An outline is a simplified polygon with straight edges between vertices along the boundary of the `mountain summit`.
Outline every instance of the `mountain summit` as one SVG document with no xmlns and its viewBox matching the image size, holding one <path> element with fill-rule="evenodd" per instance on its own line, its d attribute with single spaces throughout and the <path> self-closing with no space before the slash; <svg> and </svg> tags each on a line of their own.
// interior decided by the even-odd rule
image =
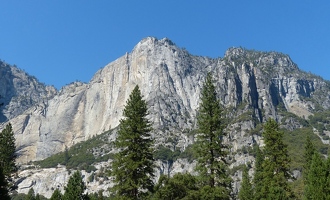
<svg viewBox="0 0 330 200">
<path fill-rule="evenodd" d="M 224 57 L 215 59 L 192 55 L 187 51 L 178 47 L 170 40 L 166 38 L 159 40 L 151 36 L 140 41 L 131 52 L 124 55 L 98 71 L 88 84 L 75 82 L 65 86 L 58 92 L 53 88 L 43 85 L 16 68 L 2 63 L 0 66 L 1 74 L 0 80 L 6 85 L 1 94 L 7 102 L 3 109 L 3 115 L 12 123 L 16 137 L 19 156 L 18 162 L 23 163 L 46 158 L 71 146 L 117 126 L 121 118 L 124 105 L 133 88 L 138 84 L 148 104 L 151 121 L 154 122 L 156 145 L 165 144 L 168 138 L 175 136 L 177 147 L 183 149 L 193 142 L 193 138 L 183 132 L 194 129 L 196 113 L 199 102 L 199 95 L 205 76 L 209 71 L 213 73 L 221 103 L 228 112 L 228 117 L 237 118 L 228 125 L 229 137 L 235 151 L 245 145 L 259 142 L 260 136 L 247 137 L 245 133 L 270 117 L 281 120 L 280 108 L 304 118 L 306 118 L 319 108 L 326 109 L 330 108 L 330 85 L 320 77 L 301 71 L 289 56 L 275 52 L 262 52 L 240 48 L 231 48 L 227 50 Z M 28 85 L 33 86 L 29 93 L 23 93 Z M 242 116 L 247 116 L 246 120 L 236 120 Z M 14 112 L 15 108 L 19 108 L 16 114 L 7 114 Z M 23 99 L 29 95 L 29 100 Z"/>
</svg>

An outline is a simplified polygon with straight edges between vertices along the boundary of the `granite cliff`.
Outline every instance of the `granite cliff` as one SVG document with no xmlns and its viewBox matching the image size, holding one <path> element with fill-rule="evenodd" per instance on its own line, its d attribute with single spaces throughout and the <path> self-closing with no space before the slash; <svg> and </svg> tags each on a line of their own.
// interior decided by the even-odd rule
<svg viewBox="0 0 330 200">
<path fill-rule="evenodd" d="M 16 68 L 3 63 L 0 66 L 2 87 L 0 93 L 4 98 L 5 105 L 2 110 L 3 114 L 2 122 L 11 121 L 16 137 L 19 157 L 18 162 L 22 164 L 32 161 L 44 159 L 73 145 L 91 138 L 117 126 L 122 115 L 122 111 L 126 101 L 134 86 L 138 84 L 150 108 L 150 119 L 154 122 L 156 146 L 162 145 L 182 151 L 194 141 L 193 132 L 196 123 L 195 118 L 199 102 L 200 90 L 207 72 L 213 72 L 215 82 L 221 102 L 224 107 L 226 116 L 229 120 L 227 128 L 228 136 L 225 140 L 230 143 L 233 160 L 231 168 L 249 162 L 253 162 L 253 157 L 243 153 L 236 153 L 255 144 L 262 144 L 261 135 L 250 131 L 270 117 L 284 122 L 280 124 L 286 128 L 292 130 L 303 126 L 301 122 L 295 118 L 285 118 L 284 113 L 291 113 L 304 119 L 321 109 L 330 109 L 330 84 L 320 77 L 301 71 L 288 55 L 275 52 L 262 52 L 240 48 L 231 48 L 227 50 L 223 58 L 211 58 L 191 55 L 184 49 L 177 47 L 173 42 L 166 38 L 159 40 L 152 37 L 148 37 L 139 42 L 132 51 L 112 62 L 97 72 L 89 83 L 74 82 L 63 87 L 60 91 L 56 91 L 53 87 L 45 86 Z M 179 171 L 182 165 L 182 159 L 180 165 L 176 164 L 163 167 L 161 171 Z M 190 172 L 192 168 L 188 163 L 183 163 L 188 168 Z M 114 133 L 110 138 L 115 139 Z"/>
<path fill-rule="evenodd" d="M 159 130 L 155 136 L 159 139 L 159 144 L 174 131 L 182 149 L 191 141 L 183 134 L 179 134 L 184 130 L 188 130 L 194 128 L 196 111 L 198 104 L 200 90 L 206 73 L 212 71 L 215 77 L 220 100 L 228 110 L 244 104 L 245 108 L 238 112 L 228 112 L 232 117 L 241 115 L 248 111 L 252 118 L 261 122 L 270 117 L 279 118 L 276 107 L 280 104 L 284 106 L 286 110 L 302 117 L 307 117 L 312 114 L 315 107 L 320 105 L 324 108 L 329 108 L 330 104 L 329 92 L 329 84 L 320 78 L 311 74 L 303 72 L 293 62 L 289 56 L 274 52 L 261 52 L 237 48 L 231 48 L 226 52 L 224 57 L 215 59 L 192 55 L 177 46 L 167 38 L 159 40 L 149 37 L 139 42 L 132 51 L 117 59 L 98 71 L 89 83 L 75 82 L 65 86 L 59 91 L 49 87 L 38 87 L 35 79 L 31 82 L 24 82 L 8 78 L 17 84 L 7 88 L 20 88 L 18 84 L 22 86 L 32 85 L 36 90 L 27 90 L 21 87 L 21 91 L 31 91 L 31 94 L 22 94 L 12 95 L 12 99 L 4 109 L 4 113 L 13 125 L 16 135 L 20 163 L 43 159 L 72 145 L 117 126 L 121 117 L 124 104 L 134 86 L 138 84 L 150 107 L 150 117 L 154 123 L 155 128 Z M 237 140 L 241 140 L 240 132 L 244 133 L 244 129 L 250 129 L 255 126 L 255 122 L 250 121 L 240 125 L 243 130 L 231 132 L 231 136 Z M 20 106 L 25 104 L 24 95 L 30 97 L 28 106 Z M 3 92 L 3 96 L 8 100 L 11 96 Z M 232 146 L 241 146 L 239 141 Z M 1 89 L 8 92 L 14 89 Z M 20 109 L 14 111 L 15 106 Z"/>
</svg>

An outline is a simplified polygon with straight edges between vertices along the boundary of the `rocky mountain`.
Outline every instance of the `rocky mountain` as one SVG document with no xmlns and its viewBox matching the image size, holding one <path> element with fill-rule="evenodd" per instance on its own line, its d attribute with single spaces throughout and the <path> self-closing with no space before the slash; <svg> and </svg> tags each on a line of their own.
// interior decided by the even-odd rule
<svg viewBox="0 0 330 200">
<path fill-rule="evenodd" d="M 193 130 L 196 123 L 195 119 L 199 101 L 199 96 L 202 85 L 207 72 L 213 73 L 220 100 L 225 110 L 225 115 L 229 119 L 227 128 L 228 136 L 226 140 L 231 146 L 233 160 L 232 167 L 253 161 L 253 157 L 243 153 L 235 153 L 251 147 L 255 144 L 262 144 L 260 133 L 253 131 L 260 124 L 270 117 L 277 119 L 283 127 L 292 130 L 304 126 L 302 122 L 317 111 L 330 109 L 330 83 L 315 75 L 301 71 L 288 55 L 275 52 L 262 52 L 240 48 L 229 48 L 223 58 L 211 58 L 191 55 L 184 49 L 177 47 L 173 42 L 166 38 L 159 40 L 152 37 L 148 37 L 139 42 L 132 51 L 112 62 L 97 72 L 89 83 L 75 82 L 65 86 L 59 92 L 51 87 L 38 83 L 36 79 L 31 77 L 14 67 L 1 62 L 1 89 L 0 93 L 5 103 L 2 122 L 9 120 L 12 124 L 16 135 L 17 145 L 19 155 L 18 162 L 22 164 L 32 161 L 41 160 L 61 151 L 68 147 L 91 138 L 117 126 L 122 116 L 122 110 L 131 91 L 138 84 L 150 108 L 150 118 L 154 123 L 156 146 L 167 146 L 173 150 L 178 149 L 183 152 L 194 140 Z M 109 136 L 113 141 L 116 137 L 115 132 Z M 179 171 L 181 165 L 176 164 L 175 171 Z M 294 117 L 287 117 L 287 113 L 291 113 Z M 172 166 L 165 166 L 162 170 L 166 170 Z"/>
<path fill-rule="evenodd" d="M 57 93 L 56 89 L 51 86 L 47 86 L 41 83 L 34 77 L 29 75 L 22 70 L 18 69 L 16 66 L 12 66 L 0 60 L 0 98 L 0 103 L 4 105 L 0 109 L 0 123 L 5 122 L 20 115 L 29 108 L 35 105 L 41 106 L 45 107 L 49 100 L 54 97 Z"/>
<path fill-rule="evenodd" d="M 23 163 L 33 160 L 43 159 L 72 145 L 117 126 L 122 115 L 122 110 L 128 96 L 135 85 L 139 85 L 150 107 L 150 115 L 155 127 L 158 131 L 155 137 L 159 138 L 159 144 L 173 132 L 180 133 L 184 130 L 192 129 L 194 125 L 200 90 L 206 73 L 212 71 L 216 79 L 221 101 L 226 108 L 236 107 L 245 104 L 246 108 L 254 119 L 261 122 L 270 116 L 279 118 L 276 107 L 281 103 L 288 111 L 303 117 L 309 116 L 318 105 L 326 109 L 330 107 L 329 84 L 320 78 L 301 71 L 287 55 L 274 52 L 260 52 L 248 50 L 241 48 L 232 48 L 228 50 L 223 58 L 214 59 L 191 55 L 185 50 L 178 47 L 167 38 L 159 40 L 150 37 L 144 39 L 136 45 L 132 51 L 112 62 L 97 72 L 88 84 L 76 82 L 63 87 L 58 93 L 53 89 L 42 87 L 33 79 L 25 75 L 25 79 L 9 78 L 4 80 L 12 80 L 12 87 L 7 83 L 9 89 L 2 89 L 4 95 L 8 100 L 13 95 L 9 91 L 18 90 L 19 86 L 31 85 L 36 89 L 30 94 L 17 94 L 9 104 L 13 107 L 7 113 L 15 108 L 26 109 L 22 114 L 17 111 L 17 115 L 8 115 L 15 130 L 20 157 L 18 162 Z M 183 148 L 192 141 L 183 134 L 178 134 L 179 147 Z M 15 99 L 22 98 L 29 95 L 28 106 L 20 108 L 20 105 L 24 105 L 25 99 L 15 103 Z M 243 125 L 244 130 L 254 128 L 254 123 Z M 239 132 L 235 131 L 231 136 L 240 140 Z M 15 71 L 13 67 L 6 66 L 10 71 Z M 21 87 L 21 91 L 29 91 Z"/>
</svg>

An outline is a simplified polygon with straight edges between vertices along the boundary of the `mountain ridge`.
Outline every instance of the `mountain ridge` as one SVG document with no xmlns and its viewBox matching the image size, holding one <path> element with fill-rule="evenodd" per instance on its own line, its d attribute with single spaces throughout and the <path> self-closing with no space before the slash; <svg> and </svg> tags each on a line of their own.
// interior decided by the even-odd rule
<svg viewBox="0 0 330 200">
<path fill-rule="evenodd" d="M 286 110 L 308 118 L 317 103 L 326 109 L 330 107 L 330 100 L 326 96 L 329 91 L 314 95 L 315 91 L 322 91 L 321 87 L 329 85 L 325 81 L 301 71 L 295 63 L 285 54 L 273 52 L 262 52 L 237 48 L 231 48 L 226 51 L 223 58 L 211 58 L 200 56 L 194 56 L 184 49 L 177 47 L 169 38 L 159 39 L 148 37 L 140 41 L 131 52 L 124 55 L 97 71 L 89 83 L 74 82 L 65 86 L 52 97 L 47 100 L 45 105 L 35 103 L 21 115 L 16 116 L 11 119 L 16 135 L 20 157 L 19 162 L 25 162 L 43 159 L 72 145 L 117 126 L 121 117 L 124 104 L 133 87 L 138 84 L 150 107 L 150 113 L 156 128 L 160 130 L 158 139 L 168 136 L 170 131 L 179 132 L 185 129 L 193 129 L 200 90 L 206 73 L 212 71 L 215 77 L 220 99 L 225 108 L 236 107 L 245 102 L 252 111 L 251 115 L 261 122 L 271 116 L 279 119 L 276 107 L 282 102 Z M 183 148 L 193 142 L 184 136 L 179 136 Z M 307 100 L 312 94 L 318 98 L 314 103 Z M 248 129 L 252 129 L 256 125 L 252 124 L 248 125 Z M 299 79 L 300 74 L 305 76 L 304 80 Z"/>
<path fill-rule="evenodd" d="M 223 140 L 230 145 L 229 168 L 233 171 L 234 193 L 238 191 L 241 174 L 239 170 L 242 165 L 254 163 L 253 150 L 254 145 L 263 145 L 262 130 L 262 123 L 271 118 L 275 118 L 284 129 L 292 131 L 308 126 L 324 143 L 329 143 L 330 125 L 318 123 L 319 116 L 330 109 L 330 82 L 310 73 L 300 70 L 288 55 L 276 52 L 266 52 L 237 48 L 228 48 L 223 57 L 213 58 L 191 55 L 187 50 L 177 47 L 171 40 L 149 37 L 140 41 L 133 49 L 96 72 L 88 84 L 77 81 L 64 86 L 58 91 L 38 83 L 36 78 L 29 78 L 27 74 L 13 76 L 16 68 L 5 63 L 0 65 L 0 81 L 8 85 L 0 90 L 0 95 L 5 97 L 12 92 L 11 98 L 5 100 L 2 109 L 7 119 L 0 124 L 0 128 L 8 122 L 12 123 L 16 139 L 17 151 L 19 155 L 18 164 L 22 165 L 47 158 L 70 147 L 79 148 L 81 143 L 102 134 L 110 144 L 116 139 L 116 131 L 108 132 L 104 135 L 102 133 L 117 127 L 126 101 L 133 88 L 138 84 L 149 107 L 149 118 L 153 123 L 155 144 L 155 148 L 185 154 L 194 142 L 200 91 L 207 73 L 212 72 L 219 98 L 224 110 L 223 114 L 227 121 L 225 130 L 228 134 Z M 65 184 L 69 173 L 60 165 L 50 170 L 46 169 L 24 170 L 19 173 L 23 180 L 18 191 L 27 193 L 29 188 L 34 187 L 37 192 L 51 196 L 51 187 Z M 173 174 L 179 172 L 193 172 L 194 163 L 188 159 L 182 158 L 172 162 L 157 159 L 157 177 L 163 173 Z M 110 180 L 100 179 L 105 181 L 103 185 L 93 181 L 90 192 L 108 188 L 112 184 Z M 109 153 L 115 152 L 111 145 L 103 143 L 101 148 L 96 147 L 91 150 L 102 156 L 105 150 Z M 23 105 L 25 101 L 23 97 L 31 94 L 35 97 L 25 107 L 18 109 L 18 114 L 12 113 L 16 106 Z M 109 164 L 110 160 L 95 164 L 98 172 Z M 299 176 L 299 168 L 294 168 L 293 173 Z M 94 175 L 87 172 L 83 172 L 86 177 Z M 15 80 L 15 84 L 8 84 Z M 26 77 L 20 79 L 15 77 Z"/>
</svg>

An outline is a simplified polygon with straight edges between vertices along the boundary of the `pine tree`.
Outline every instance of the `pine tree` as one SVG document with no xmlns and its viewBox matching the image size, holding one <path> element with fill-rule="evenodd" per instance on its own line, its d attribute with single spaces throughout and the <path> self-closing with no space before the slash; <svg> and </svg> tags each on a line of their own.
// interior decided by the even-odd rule
<svg viewBox="0 0 330 200">
<path fill-rule="evenodd" d="M 274 163 L 270 160 L 266 158 L 263 163 L 263 173 L 262 171 L 263 176 L 262 183 L 263 185 L 261 191 L 262 191 L 261 196 L 265 199 L 273 199 L 284 200 L 293 199 L 293 193 L 290 189 L 288 185 L 288 181 L 285 177 L 283 172 L 282 171 L 276 172 L 276 164 Z"/>
<path fill-rule="evenodd" d="M 216 187 L 220 187 L 224 194 L 222 194 L 230 199 L 231 185 L 231 180 L 228 174 L 226 159 L 228 153 L 227 146 L 223 142 L 223 137 L 225 136 L 224 127 L 224 121 L 222 118 L 222 109 L 219 100 L 217 99 L 217 95 L 211 74 L 208 73 L 203 86 L 201 94 L 201 101 L 199 107 L 197 119 L 198 131 L 197 140 L 195 144 L 195 149 L 197 156 L 197 164 L 196 168 L 199 173 L 199 175 L 205 179 L 205 184 L 212 188 Z"/>
<path fill-rule="evenodd" d="M 11 124 L 7 124 L 5 128 L 0 134 L 0 166 L 2 167 L 4 175 L 8 178 L 13 173 L 17 170 L 15 162 L 16 157 L 17 157 L 15 153 L 16 148 L 15 143 L 15 139 Z"/>
<path fill-rule="evenodd" d="M 252 184 L 251 184 L 248 172 L 248 170 L 247 166 L 245 166 L 243 171 L 242 178 L 242 182 L 240 190 L 238 195 L 240 200 L 253 200 L 253 193 Z"/>
<path fill-rule="evenodd" d="M 58 188 L 55 190 L 54 191 L 50 199 L 51 200 L 62 200 L 63 198 L 63 196 Z"/>
<path fill-rule="evenodd" d="M 15 139 L 11 124 L 9 122 L 0 134 L 0 167 L 2 168 L 3 174 L 6 180 L 7 186 L 8 191 L 11 191 L 15 189 L 14 185 L 11 178 L 11 175 L 17 171 L 17 166 L 16 168 L 15 160 L 17 156 L 15 153 L 16 149 L 15 143 Z"/>
<path fill-rule="evenodd" d="M 115 196 L 128 199 L 142 199 L 147 195 L 148 191 L 152 191 L 153 187 L 154 168 L 153 147 L 153 140 L 151 137 L 150 133 L 152 129 L 150 121 L 146 118 L 148 114 L 146 101 L 142 99 L 142 95 L 138 86 L 136 86 L 130 95 L 123 112 L 124 119 L 120 120 L 120 122 L 117 140 L 115 142 L 115 147 L 120 150 L 115 156 L 112 165 L 112 174 L 115 184 L 112 190 Z"/>
<path fill-rule="evenodd" d="M 289 166 L 290 160 L 288 154 L 287 146 L 283 142 L 283 132 L 279 130 L 279 126 L 275 120 L 271 119 L 266 122 L 263 134 L 265 145 L 264 151 L 265 159 L 262 165 L 263 170 L 262 173 L 262 179 L 261 198 L 278 199 L 290 199 L 294 198 L 293 193 L 288 183 L 288 179 L 291 179 L 292 177 L 289 170 Z"/>
<path fill-rule="evenodd" d="M 69 179 L 67 186 L 65 188 L 65 192 L 63 196 L 63 200 L 84 200 L 88 199 L 88 195 L 84 194 L 84 193 L 86 189 L 85 183 L 83 181 L 81 173 L 78 171 L 76 171 Z"/>
<path fill-rule="evenodd" d="M 254 179 L 253 177 L 254 193 L 254 199 L 258 200 L 261 199 L 262 194 L 263 180 L 263 167 L 262 165 L 264 161 L 264 157 L 261 150 L 260 149 L 258 145 L 255 146 L 256 150 L 255 166 Z"/>
<path fill-rule="evenodd" d="M 307 179 L 309 171 L 312 161 L 313 156 L 316 152 L 316 150 L 313 143 L 312 142 L 309 136 L 307 136 L 305 146 L 305 150 L 304 154 L 305 162 L 303 167 L 304 184 L 308 186 Z"/>
<path fill-rule="evenodd" d="M 327 176 L 327 172 L 326 165 L 322 159 L 319 153 L 314 153 L 312 158 L 312 162 L 310 164 L 309 172 L 307 178 L 307 185 L 305 185 L 304 199 L 308 200 L 311 199 L 327 199 L 326 196 L 327 195 L 326 190 Z"/>
<path fill-rule="evenodd" d="M 266 122 L 266 123 L 264 127 L 265 131 L 264 129 L 263 135 L 265 143 L 265 155 L 267 159 L 271 162 L 275 164 L 274 174 L 281 173 L 282 171 L 287 179 L 292 178 L 289 172 L 289 169 L 290 159 L 288 155 L 287 144 L 286 146 L 283 142 L 283 132 L 279 130 L 279 126 L 275 120 L 271 119 Z"/>
<path fill-rule="evenodd" d="M 0 165 L 0 199 L 3 200 L 10 200 L 11 198 L 9 197 L 8 188 L 7 189 L 8 185 L 7 181 L 3 173 L 2 167 Z"/>
</svg>

